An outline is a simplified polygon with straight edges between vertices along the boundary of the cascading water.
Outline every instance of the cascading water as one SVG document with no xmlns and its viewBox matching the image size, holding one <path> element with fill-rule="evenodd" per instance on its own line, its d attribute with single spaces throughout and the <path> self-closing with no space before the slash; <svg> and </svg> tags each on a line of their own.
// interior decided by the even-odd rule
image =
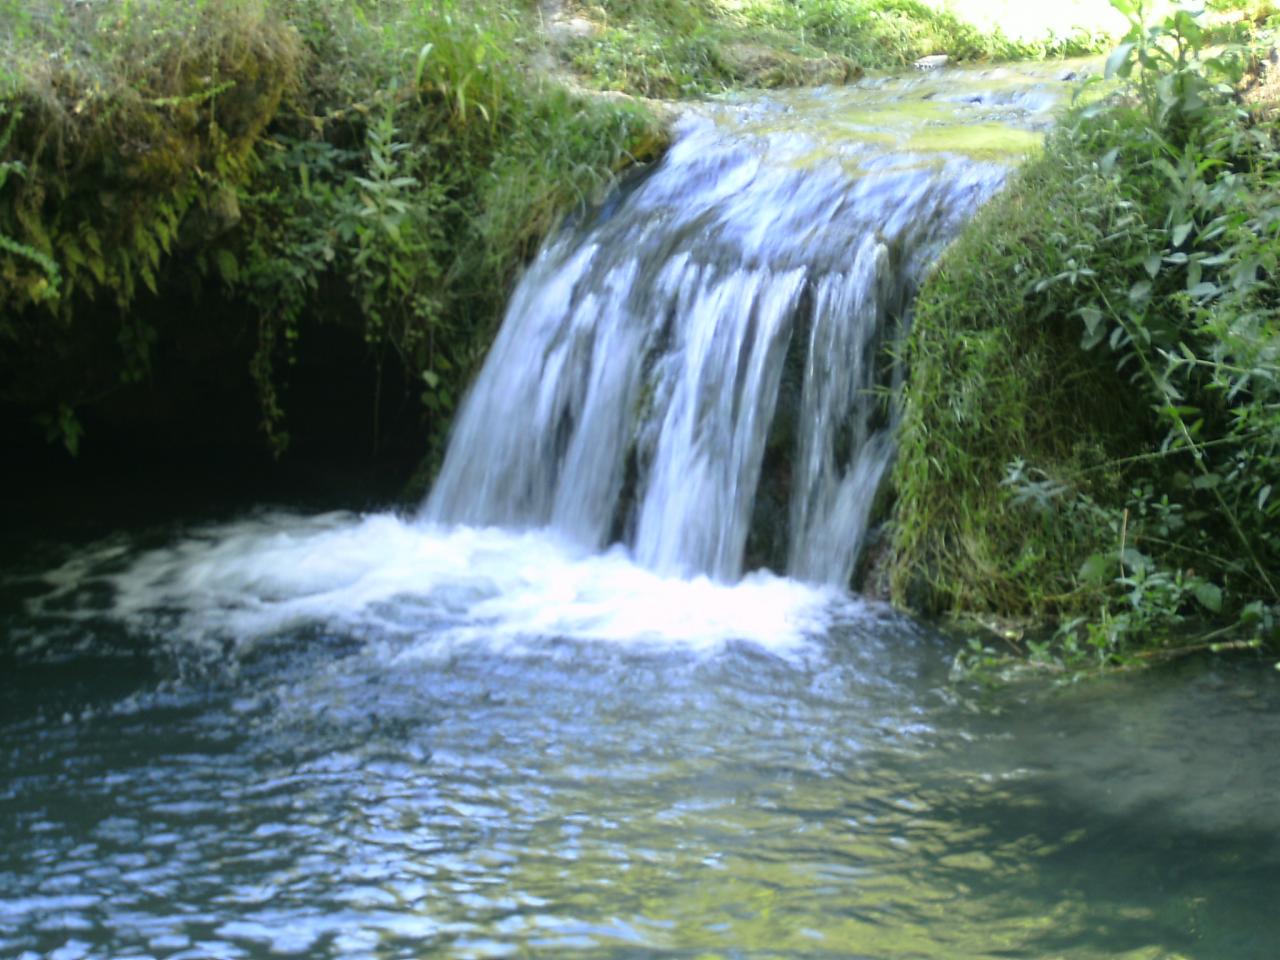
<svg viewBox="0 0 1280 960">
<path fill-rule="evenodd" d="M 1014 132 L 1040 123 L 1056 97 L 1024 83 L 1001 94 L 985 77 L 979 94 L 955 79 L 919 78 L 845 92 L 811 91 L 751 106 L 709 106 L 686 118 L 667 157 L 615 201 L 551 241 L 520 282 L 494 347 L 460 414 L 442 473 L 423 511 L 432 523 L 550 528 L 591 550 L 621 539 L 641 564 L 673 577 L 703 574 L 730 582 L 741 575 L 767 446 L 784 442 L 788 493 L 786 556 L 767 556 L 767 563 L 803 580 L 848 584 L 876 491 L 892 455 L 888 347 L 899 336 L 923 271 L 964 220 L 1002 184 L 1011 158 L 1028 143 Z M 950 132 L 984 130 L 979 155 L 948 142 Z M 787 368 L 798 370 L 799 399 L 778 403 Z"/>
</svg>

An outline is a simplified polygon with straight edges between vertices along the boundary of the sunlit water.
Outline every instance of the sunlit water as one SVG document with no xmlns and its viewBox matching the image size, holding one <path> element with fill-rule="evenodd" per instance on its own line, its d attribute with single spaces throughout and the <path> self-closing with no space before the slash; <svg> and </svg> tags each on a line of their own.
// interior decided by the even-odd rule
<svg viewBox="0 0 1280 960">
<path fill-rule="evenodd" d="M 0 667 L 0 957 L 546 957 L 1273 958 L 1280 935 L 1275 899 L 1280 871 L 1280 692 L 1265 666 L 1209 662 L 1064 690 L 1014 690 L 990 697 L 947 680 L 953 644 L 875 604 L 759 574 L 736 586 L 658 578 L 619 552 L 591 558 L 534 534 L 434 528 L 387 515 L 265 513 L 237 522 L 118 538 L 73 550 L 51 548 L 4 580 L 5 631 L 17 650 Z"/>
<path fill-rule="evenodd" d="M 800 343 L 799 420 L 824 427 L 776 457 L 798 491 L 780 567 L 807 581 L 845 583 L 878 477 L 891 455 L 889 419 L 870 401 L 876 323 L 905 322 L 908 285 L 885 265 L 923 264 L 1045 126 L 1067 87 L 1047 69 L 872 82 L 848 92 L 801 92 L 714 110 L 691 122 L 675 156 L 718 201 L 692 207 L 694 178 L 654 174 L 627 197 L 652 216 L 609 216 L 547 250 L 514 300 L 509 367 L 490 367 L 457 431 L 435 502 L 412 514 L 260 512 L 214 523 L 148 526 L 135 509 L 132 531 L 79 543 L 10 544 L 0 591 L 0 958 L 451 957 L 826 957 L 925 960 L 984 958 L 1271 959 L 1280 954 L 1280 684 L 1265 663 L 1203 662 L 1061 690 L 1045 684 L 986 694 L 949 679 L 955 643 L 845 591 L 750 570 L 744 546 L 782 352 L 751 338 L 811 323 Z M 664 299 L 663 219 L 679 228 L 679 299 Z M 642 349 L 643 304 L 661 304 L 678 331 Z M 720 246 L 702 243 L 689 214 L 702 216 Z"/>
</svg>

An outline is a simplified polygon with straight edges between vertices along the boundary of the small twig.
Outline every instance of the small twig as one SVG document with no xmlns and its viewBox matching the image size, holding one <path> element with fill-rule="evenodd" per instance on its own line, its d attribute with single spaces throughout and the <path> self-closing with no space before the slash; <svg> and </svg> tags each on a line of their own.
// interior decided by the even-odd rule
<svg viewBox="0 0 1280 960">
<path fill-rule="evenodd" d="M 1120 550 L 1119 555 L 1120 577 L 1122 580 L 1125 575 L 1125 569 L 1124 556 L 1127 543 L 1127 529 L 1130 510 L 1126 507 L 1123 512 Z"/>
<path fill-rule="evenodd" d="M 1151 660 L 1172 660 L 1203 652 L 1224 652 L 1250 650 L 1255 650 L 1259 648 L 1260 642 L 1256 640 L 1201 643 L 1189 646 L 1169 649 L 1148 650 L 1132 655 L 1134 659 Z"/>
<path fill-rule="evenodd" d="M 1248 574 L 1248 568 L 1238 561 L 1213 553 L 1209 551 L 1150 534 L 1144 533 L 1135 536 L 1135 543 L 1144 542 L 1168 547 L 1174 550 L 1211 561 L 1228 571 L 1244 575 Z"/>
<path fill-rule="evenodd" d="M 1058 474 L 1069 477 L 1077 477 L 1103 470 L 1147 461 L 1163 459 L 1182 454 L 1188 454 L 1192 451 L 1184 447 L 1173 447 L 1173 448 L 1108 460 L 1089 466 Z M 1214 440 L 1198 441 L 1197 446 L 1202 450 L 1220 446 L 1238 444 L 1242 441 L 1266 435 L 1271 431 L 1260 429 Z"/>
</svg>

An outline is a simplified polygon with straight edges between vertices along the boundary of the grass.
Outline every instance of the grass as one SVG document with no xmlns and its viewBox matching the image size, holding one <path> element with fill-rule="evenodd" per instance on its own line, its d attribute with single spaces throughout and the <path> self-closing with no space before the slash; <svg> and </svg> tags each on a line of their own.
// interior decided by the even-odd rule
<svg viewBox="0 0 1280 960">
<path fill-rule="evenodd" d="M 1124 17 L 1106 0 L 1067 0 L 1053 4 L 1031 4 L 1009 0 L 698 0 L 684 4 L 670 0 L 569 0 L 566 12 L 586 27 L 565 41 L 559 50 L 562 61 L 586 86 L 652 97 L 696 96 L 735 87 L 841 83 L 862 71 L 899 68 L 927 55 L 944 54 L 958 62 L 1040 59 L 1088 55 L 1109 49 L 1128 27 Z M 1262 17 L 1269 8 L 1267 0 L 1217 4 L 1235 16 Z M 1148 3 L 1151 16 L 1162 16 L 1179 5 L 1170 0 Z M 1225 21 L 1218 34 L 1225 40 L 1234 30 Z"/>
<path fill-rule="evenodd" d="M 640 4 L 630 0 L 599 0 L 574 6 L 573 14 L 597 27 L 571 41 L 563 53 L 567 64 L 593 86 L 649 96 L 697 95 L 730 87 L 842 82 L 863 70 L 899 68 L 923 56 L 946 53 L 958 61 L 1006 60 L 1076 55 L 1100 51 L 1107 40 L 1098 30 L 1083 28 L 1013 38 L 994 24 L 979 28 L 961 11 L 917 0 L 700 0 L 694 3 L 676 3 L 669 0 Z"/>
</svg>

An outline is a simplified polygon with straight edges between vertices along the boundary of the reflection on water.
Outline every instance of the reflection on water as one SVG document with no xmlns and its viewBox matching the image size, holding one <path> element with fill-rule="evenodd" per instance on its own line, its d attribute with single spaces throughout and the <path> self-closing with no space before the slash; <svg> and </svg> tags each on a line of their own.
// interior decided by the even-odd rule
<svg viewBox="0 0 1280 960">
<path fill-rule="evenodd" d="M 1273 904 L 1279 871 L 1280 697 L 1268 670 L 1212 662 L 1062 691 L 1017 691 L 979 701 L 947 685 L 949 643 L 881 608 L 761 575 L 738 587 L 659 580 L 618 553 L 591 559 L 534 536 L 419 527 L 388 516 L 272 516 L 135 543 L 124 538 L 5 581 L 3 624 L 20 651 L 0 667 L 0 957 L 478 957 L 1273 958 L 1280 927 Z"/>
</svg>

